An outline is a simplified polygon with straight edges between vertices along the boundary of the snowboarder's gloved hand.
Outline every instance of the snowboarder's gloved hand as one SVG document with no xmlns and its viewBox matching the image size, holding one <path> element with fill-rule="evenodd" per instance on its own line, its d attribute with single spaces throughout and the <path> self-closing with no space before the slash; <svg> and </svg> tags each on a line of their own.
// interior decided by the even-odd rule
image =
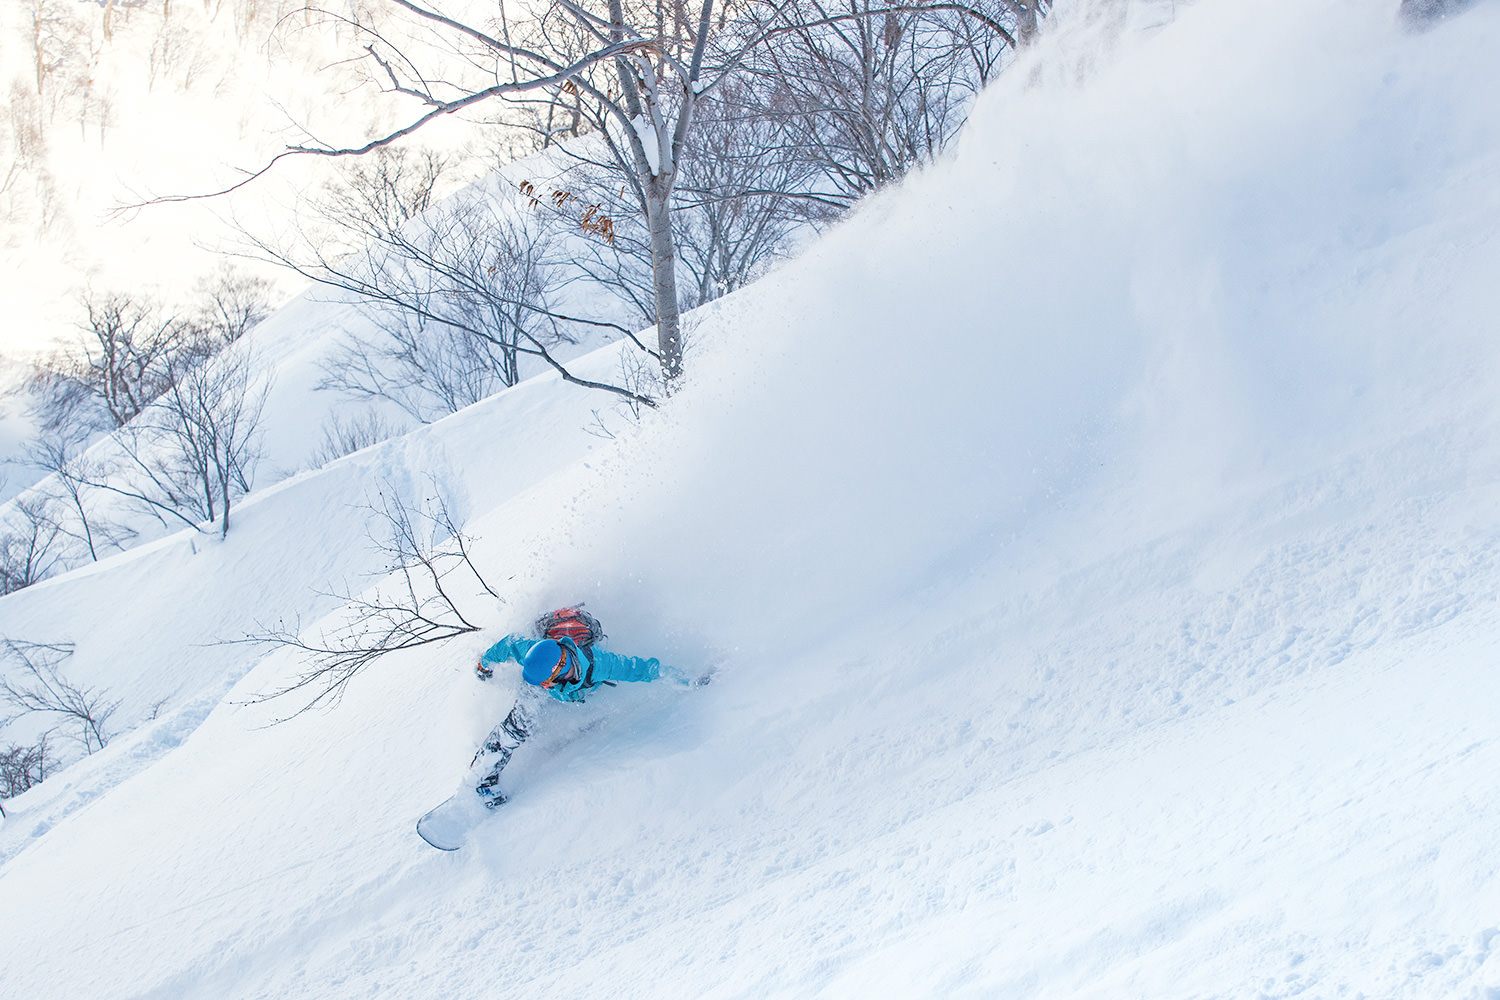
<svg viewBox="0 0 1500 1000">
<path fill-rule="evenodd" d="M 489 680 L 493 675 L 493 669 L 485 664 L 482 659 L 478 661 L 476 668 L 476 672 L 480 680 Z"/>
</svg>

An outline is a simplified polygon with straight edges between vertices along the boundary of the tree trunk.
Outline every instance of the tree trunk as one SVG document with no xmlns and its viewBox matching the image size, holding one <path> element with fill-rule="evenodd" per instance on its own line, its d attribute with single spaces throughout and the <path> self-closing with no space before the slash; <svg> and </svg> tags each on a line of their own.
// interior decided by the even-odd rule
<svg viewBox="0 0 1500 1000">
<path fill-rule="evenodd" d="M 33 36 L 35 79 L 36 92 L 40 98 L 43 94 L 45 74 L 45 61 L 43 35 L 43 17 L 40 0 L 37 0 L 33 13 Z"/>
<path fill-rule="evenodd" d="M 668 386 L 681 376 L 683 369 L 682 346 L 676 278 L 675 240 L 671 227 L 670 204 L 671 180 L 653 175 L 645 184 L 647 195 L 647 216 L 650 238 L 659 358 L 664 378 Z"/>
<path fill-rule="evenodd" d="M 1016 28 L 1016 40 L 1019 47 L 1029 46 L 1035 39 L 1038 31 L 1037 0 L 1028 0 L 1016 12 L 1017 23 Z"/>
</svg>

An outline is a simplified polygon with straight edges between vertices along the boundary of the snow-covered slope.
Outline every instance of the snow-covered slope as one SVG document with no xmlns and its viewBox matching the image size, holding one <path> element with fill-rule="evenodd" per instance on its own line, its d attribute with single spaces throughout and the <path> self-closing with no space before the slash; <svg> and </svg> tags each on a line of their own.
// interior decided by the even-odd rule
<svg viewBox="0 0 1500 1000">
<path fill-rule="evenodd" d="M 1359 0 L 1203 1 L 1166 26 L 1103 46 L 1111 21 L 1076 17 L 984 98 L 955 157 L 872 204 L 798 263 L 703 316 L 692 384 L 627 440 L 605 443 L 580 432 L 590 401 L 544 379 L 258 497 L 221 546 L 174 538 L 0 601 L 0 633 L 79 644 L 68 670 L 146 705 L 168 698 L 157 719 L 15 801 L 0 834 L 0 995 L 32 997 L 839 996 L 1348 996 L 1488 998 L 1500 990 L 1499 808 L 1489 787 L 1500 763 L 1495 640 L 1500 624 L 1500 446 L 1497 442 L 1500 123 L 1495 114 L 1500 5 L 1490 2 L 1417 37 Z M 506 600 L 485 605 L 493 633 L 382 659 L 335 706 L 268 727 L 287 707 L 245 701 L 298 675 L 298 661 L 191 645 L 250 618 L 330 610 L 297 588 L 377 568 L 349 502 L 384 478 L 419 489 L 429 473 L 467 502 L 482 561 Z M 564 599 L 587 599 L 618 648 L 717 673 L 708 688 L 621 687 L 552 717 L 538 747 L 506 773 L 514 799 L 455 856 L 434 853 L 413 836 L 413 819 L 459 784 L 475 742 L 510 703 L 505 685 L 480 686 L 469 666 L 486 641 Z"/>
</svg>

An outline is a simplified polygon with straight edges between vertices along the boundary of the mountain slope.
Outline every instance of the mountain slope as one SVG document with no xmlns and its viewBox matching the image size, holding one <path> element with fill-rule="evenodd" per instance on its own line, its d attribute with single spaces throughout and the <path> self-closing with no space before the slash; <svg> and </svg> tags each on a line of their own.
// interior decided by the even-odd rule
<svg viewBox="0 0 1500 1000">
<path fill-rule="evenodd" d="M 1493 639 L 1500 622 L 1500 461 L 1493 277 L 1500 262 L 1500 126 L 1492 112 L 1500 9 L 1493 2 L 1415 38 L 1355 0 L 1201 3 L 1167 27 L 1102 46 L 1110 22 L 1077 17 L 984 98 L 952 160 L 878 199 L 793 266 L 703 315 L 692 383 L 628 439 L 587 450 L 578 398 L 540 380 L 256 500 L 224 548 L 321 550 L 320 529 L 256 512 L 335 509 L 359 484 L 431 473 L 469 501 L 479 560 L 504 586 L 487 634 L 379 660 L 334 707 L 268 727 L 287 707 L 244 701 L 298 675 L 287 653 L 220 667 L 202 712 L 128 777 L 110 776 L 112 747 L 23 798 L 1 832 L 33 835 L 0 871 L 0 993 L 38 997 L 783 996 L 1488 996 L 1500 988 L 1500 900 L 1492 851 L 1500 809 L 1486 790 L 1500 760 Z M 473 745 L 510 704 L 505 683 L 480 687 L 469 666 L 487 641 L 564 599 L 587 599 L 618 649 L 717 673 L 706 689 L 625 686 L 551 715 L 538 746 L 506 772 L 513 801 L 454 856 L 431 852 L 412 835 L 413 819 L 459 784 Z M 33 592 L 85 618 L 107 597 L 83 589 L 149 557 L 129 553 L 88 576 L 62 578 Z M 77 670 L 149 672 L 167 653 L 133 659 L 131 639 L 107 634 L 116 662 L 77 654 Z M 213 574 L 182 579 L 210 603 L 235 592 Z M 295 605 L 281 580 L 260 608 Z"/>
</svg>

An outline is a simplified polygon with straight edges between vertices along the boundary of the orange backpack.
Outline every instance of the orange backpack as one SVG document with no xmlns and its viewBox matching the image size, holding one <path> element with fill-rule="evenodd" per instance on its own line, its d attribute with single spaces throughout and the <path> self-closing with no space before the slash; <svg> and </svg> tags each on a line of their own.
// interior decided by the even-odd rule
<svg viewBox="0 0 1500 1000">
<path fill-rule="evenodd" d="M 605 637 L 605 633 L 597 619 L 585 612 L 581 604 L 576 606 L 558 609 L 541 616 L 535 623 L 535 629 L 543 638 L 557 640 L 564 638 L 570 639 L 586 652 L 596 642 Z"/>
</svg>

